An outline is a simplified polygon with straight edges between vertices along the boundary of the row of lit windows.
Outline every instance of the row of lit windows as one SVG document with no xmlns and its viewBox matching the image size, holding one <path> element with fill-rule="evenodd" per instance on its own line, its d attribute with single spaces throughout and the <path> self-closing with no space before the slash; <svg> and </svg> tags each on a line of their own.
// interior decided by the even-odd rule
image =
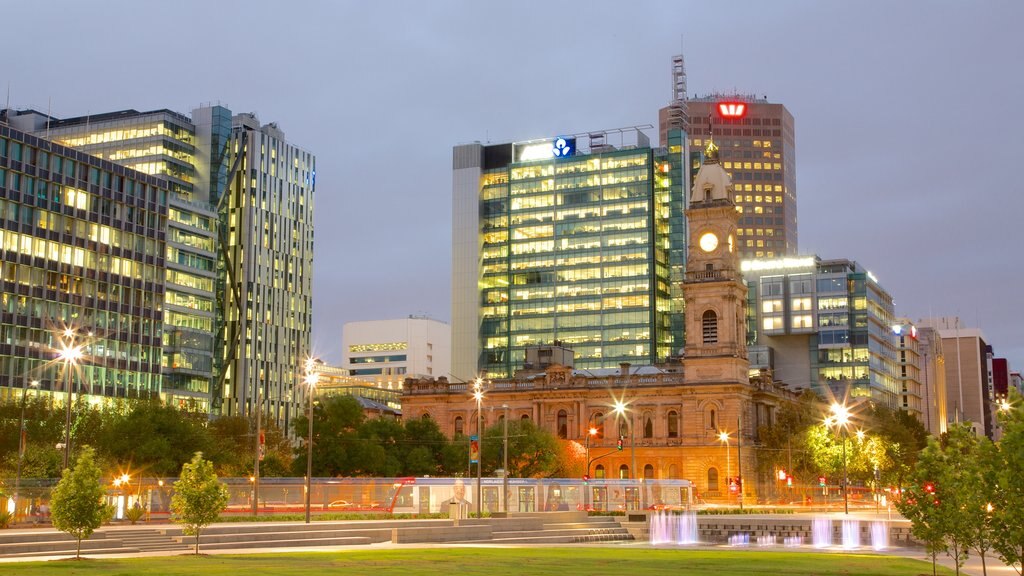
<svg viewBox="0 0 1024 576">
<path fill-rule="evenodd" d="M 165 303 L 176 306 L 183 307 L 206 312 L 213 312 L 213 302 L 211 298 L 207 298 L 188 293 L 184 293 L 168 289 L 165 292 Z"/>
<path fill-rule="evenodd" d="M 108 129 L 101 132 L 79 135 L 57 136 L 55 140 L 66 146 L 73 147 L 81 147 L 91 145 L 157 136 L 167 136 L 179 141 L 194 145 L 194 134 L 186 129 L 164 121 L 156 121 L 147 125 L 129 126 L 122 128 Z"/>
<path fill-rule="evenodd" d="M 405 350 L 409 347 L 407 342 L 389 342 L 385 343 L 377 343 L 367 344 L 349 345 L 349 353 L 379 352 L 390 351 L 398 351 Z"/>
<path fill-rule="evenodd" d="M 782 236 L 782 229 L 765 229 L 759 228 L 755 229 L 749 228 L 737 228 L 737 236 L 763 236 L 772 237 L 776 235 Z"/>
<path fill-rule="evenodd" d="M 746 202 L 750 203 L 754 202 L 759 203 L 782 203 L 782 195 L 771 196 L 773 195 L 746 195 L 736 194 L 734 198 L 736 202 Z"/>
<path fill-rule="evenodd" d="M 76 378 L 81 391 L 86 394 L 99 394 L 107 396 L 137 395 L 160 389 L 160 373 L 137 372 L 105 367 L 101 364 L 84 363 L 78 368 L 79 374 Z M 61 363 L 14 356 L 0 356 L 0 380 L 8 382 L 17 377 L 26 377 L 26 381 L 35 380 L 40 382 L 40 389 L 30 393 L 33 397 L 47 398 L 57 402 L 64 402 L 64 392 L 52 393 L 53 388 L 61 387 Z M 155 352 L 150 351 L 149 357 L 155 358 Z M 87 398 L 90 403 L 98 399 Z"/>
<path fill-rule="evenodd" d="M 115 282 L 100 282 L 68 274 L 64 274 L 7 261 L 0 264 L 0 279 L 13 283 L 18 283 L 25 286 L 37 286 L 67 294 L 138 306 L 152 309 L 154 292 L 124 287 Z M 49 317 L 58 317 L 57 312 L 50 311 Z M 33 300 L 38 306 L 41 300 Z M 43 314 L 39 312 L 38 317 L 43 318 Z M 59 315 L 63 319 L 67 315 Z"/>
<path fill-rule="evenodd" d="M 739 162 L 723 161 L 722 166 L 727 170 L 737 169 L 754 170 L 782 170 L 782 163 L 756 162 Z"/>
<path fill-rule="evenodd" d="M 512 181 L 534 178 L 542 178 L 547 176 L 595 171 L 616 170 L 647 165 L 648 158 L 646 154 L 640 155 L 614 156 L 591 156 L 583 160 L 549 162 L 541 164 L 532 164 L 512 167 L 510 171 L 510 177 Z"/>
<path fill-rule="evenodd" d="M 26 234 L 21 234 L 0 229 L 0 246 L 5 250 L 15 252 L 66 264 L 100 270 L 149 282 L 157 280 L 157 267 L 128 259 L 95 252 L 53 241 L 49 241 Z"/>
<path fill-rule="evenodd" d="M 95 334 L 108 337 L 115 334 L 125 338 L 134 333 L 146 336 L 159 336 L 161 323 L 145 317 L 137 317 L 132 315 L 80 307 L 58 302 L 4 293 L 0 293 L 0 311 L 40 319 L 44 326 L 73 325 L 86 327 Z M 40 344 L 48 346 L 52 334 L 51 330 L 39 330 L 40 336 L 30 339 Z M 103 350 L 116 349 L 114 340 L 99 342 L 96 346 Z M 28 329 L 23 323 L 16 328 L 20 329 Z M 92 351 L 96 354 L 106 353 L 99 351 Z"/>
</svg>

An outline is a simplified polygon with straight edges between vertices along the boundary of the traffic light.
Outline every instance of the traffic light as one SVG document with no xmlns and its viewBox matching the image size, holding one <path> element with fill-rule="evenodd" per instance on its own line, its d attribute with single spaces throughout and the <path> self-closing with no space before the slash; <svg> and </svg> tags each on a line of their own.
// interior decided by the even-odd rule
<svg viewBox="0 0 1024 576">
<path fill-rule="evenodd" d="M 819 482 L 819 486 L 821 487 L 825 487 L 826 485 L 826 478 L 825 476 L 821 476 L 818 478 Z"/>
<path fill-rule="evenodd" d="M 934 494 L 935 492 L 935 487 L 934 483 L 930 482 L 929 482 L 924 485 L 924 491 L 929 494 Z"/>
<path fill-rule="evenodd" d="M 738 478 L 734 477 L 729 477 L 729 491 L 733 493 L 737 492 L 739 488 L 738 482 Z"/>
<path fill-rule="evenodd" d="M 585 473 L 582 477 L 582 479 L 585 484 L 589 482 L 590 478 L 590 476 L 586 474 Z"/>
<path fill-rule="evenodd" d="M 793 477 L 790 475 L 788 475 L 786 480 L 787 486 L 791 488 L 793 485 Z"/>
<path fill-rule="evenodd" d="M 616 446 L 619 451 L 623 450 L 624 444 L 624 439 L 621 435 L 617 440 L 617 444 Z"/>
</svg>

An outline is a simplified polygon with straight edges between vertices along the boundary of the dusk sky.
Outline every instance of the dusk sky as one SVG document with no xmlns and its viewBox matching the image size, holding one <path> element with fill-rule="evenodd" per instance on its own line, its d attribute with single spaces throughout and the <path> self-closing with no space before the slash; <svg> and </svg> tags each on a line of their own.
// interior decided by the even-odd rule
<svg viewBox="0 0 1024 576">
<path fill-rule="evenodd" d="M 895 299 L 899 316 L 961 316 L 963 326 L 981 328 L 998 356 L 1009 357 L 1012 369 L 1024 369 L 1024 274 L 1020 225 L 1024 211 L 1024 188 L 1017 179 L 1024 155 L 1023 1 L 712 2 L 489 2 L 477 0 L 414 2 L 37 1 L 0 4 L 4 31 L 0 78 L 13 108 L 33 108 L 62 118 L 125 109 L 170 109 L 186 113 L 202 103 L 221 102 L 236 113 L 255 111 L 262 122 L 277 122 L 289 140 L 317 156 L 313 349 L 330 361 L 341 362 L 340 330 L 344 322 L 423 315 L 450 320 L 451 146 L 476 140 L 495 143 L 656 123 L 658 109 L 670 102 L 670 57 L 685 53 L 690 94 L 731 91 L 759 94 L 786 106 L 796 119 L 799 253 L 856 260 L 874 273 Z"/>
</svg>

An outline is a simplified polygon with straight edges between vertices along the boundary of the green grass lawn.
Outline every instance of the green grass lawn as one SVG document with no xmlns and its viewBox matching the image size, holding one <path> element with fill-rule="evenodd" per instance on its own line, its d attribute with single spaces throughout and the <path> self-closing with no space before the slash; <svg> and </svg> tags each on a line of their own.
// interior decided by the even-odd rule
<svg viewBox="0 0 1024 576">
<path fill-rule="evenodd" d="M 453 548 L 366 550 L 304 553 L 157 557 L 140 559 L 94 559 L 0 564 L 0 572 L 7 576 L 36 575 L 114 576 L 155 575 L 220 575 L 228 576 L 358 574 L 380 576 L 439 575 L 447 576 L 560 575 L 626 574 L 632 576 L 672 574 L 682 576 L 713 574 L 717 576 L 746 575 L 799 576 L 804 575 L 913 576 L 931 574 L 930 563 L 897 557 L 854 554 L 825 554 L 794 552 L 768 552 L 753 550 L 673 550 L 620 547 L 568 547 L 564 548 Z M 940 566 L 938 574 L 954 574 Z"/>
</svg>

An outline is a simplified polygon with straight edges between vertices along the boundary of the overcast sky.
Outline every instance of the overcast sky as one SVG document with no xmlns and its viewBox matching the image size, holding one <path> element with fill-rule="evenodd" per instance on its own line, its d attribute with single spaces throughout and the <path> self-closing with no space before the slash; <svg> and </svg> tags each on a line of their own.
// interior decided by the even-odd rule
<svg viewBox="0 0 1024 576">
<path fill-rule="evenodd" d="M 3 25 L 0 81 L 9 87 L 12 107 L 30 107 L 64 117 L 118 110 L 168 108 L 186 113 L 203 102 L 221 102 L 236 112 L 256 111 L 263 122 L 277 121 L 289 140 L 317 155 L 314 349 L 326 359 L 341 362 L 340 337 L 343 322 L 423 315 L 450 320 L 451 147 L 472 140 L 504 142 L 657 122 L 657 110 L 670 100 L 670 60 L 682 50 L 686 57 L 690 92 L 734 91 L 761 94 L 788 107 L 796 120 L 799 241 L 801 253 L 857 260 L 875 274 L 896 300 L 897 313 L 911 317 L 959 315 L 965 326 L 981 328 L 998 354 L 1024 369 L 1024 310 L 1020 298 L 1024 278 L 1021 234 L 1024 79 L 1024 2 L 905 2 L 519 1 L 224 2 L 181 0 L 170 2 L 9 1 L 0 2 Z"/>
</svg>

